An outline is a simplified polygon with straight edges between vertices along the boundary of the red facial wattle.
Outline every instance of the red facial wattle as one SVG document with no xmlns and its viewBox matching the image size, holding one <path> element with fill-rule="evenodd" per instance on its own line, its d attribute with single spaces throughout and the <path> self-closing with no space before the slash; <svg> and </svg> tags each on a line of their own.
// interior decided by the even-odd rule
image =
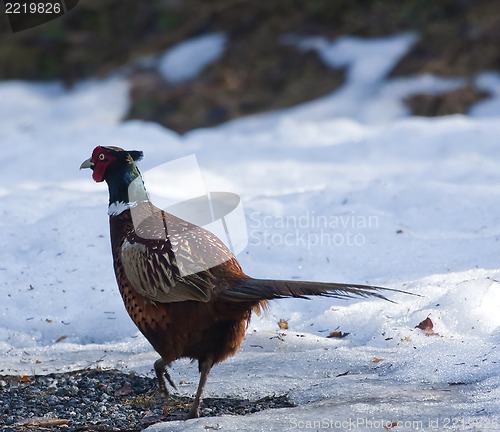
<svg viewBox="0 0 500 432">
<path fill-rule="evenodd" d="M 100 182 L 104 181 L 106 170 L 110 162 L 117 159 L 111 155 L 109 151 L 101 146 L 97 146 L 94 150 L 92 154 L 91 161 L 94 164 L 92 177 L 96 182 Z"/>
<path fill-rule="evenodd" d="M 95 163 L 93 170 L 92 177 L 96 182 L 100 182 L 104 181 L 104 177 L 106 169 L 107 163 L 99 162 L 100 163 Z"/>
</svg>

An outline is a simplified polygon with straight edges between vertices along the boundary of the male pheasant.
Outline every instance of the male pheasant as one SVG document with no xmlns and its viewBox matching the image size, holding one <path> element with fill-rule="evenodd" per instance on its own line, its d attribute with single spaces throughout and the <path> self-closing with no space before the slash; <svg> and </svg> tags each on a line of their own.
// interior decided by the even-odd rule
<svg viewBox="0 0 500 432">
<path fill-rule="evenodd" d="M 109 220 L 114 269 L 118 286 L 126 308 L 132 320 L 161 357 L 154 365 L 161 390 L 168 395 L 165 379 L 175 388 L 167 369 L 175 359 L 190 358 L 199 362 L 200 379 L 195 398 L 187 418 L 198 417 L 203 390 L 212 366 L 235 354 L 241 344 L 252 313 L 266 307 L 268 300 L 289 297 L 305 298 L 314 295 L 342 298 L 357 296 L 385 298 L 380 291 L 399 291 L 373 286 L 350 284 L 256 279 L 247 276 L 230 250 L 212 233 L 155 207 L 150 201 L 136 163 L 144 154 L 139 151 L 126 151 L 120 148 L 97 146 L 89 159 L 83 162 L 80 168 L 92 168 L 95 182 L 107 181 L 109 191 Z M 206 263 L 220 263 L 209 267 Z"/>
</svg>

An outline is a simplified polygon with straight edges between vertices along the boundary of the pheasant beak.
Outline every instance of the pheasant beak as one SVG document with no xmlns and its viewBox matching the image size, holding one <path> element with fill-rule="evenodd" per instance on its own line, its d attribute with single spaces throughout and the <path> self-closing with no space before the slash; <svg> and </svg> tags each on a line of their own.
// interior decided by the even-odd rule
<svg viewBox="0 0 500 432">
<path fill-rule="evenodd" d="M 81 163 L 80 170 L 83 169 L 89 168 L 93 169 L 95 164 L 92 162 L 90 158 Z"/>
</svg>

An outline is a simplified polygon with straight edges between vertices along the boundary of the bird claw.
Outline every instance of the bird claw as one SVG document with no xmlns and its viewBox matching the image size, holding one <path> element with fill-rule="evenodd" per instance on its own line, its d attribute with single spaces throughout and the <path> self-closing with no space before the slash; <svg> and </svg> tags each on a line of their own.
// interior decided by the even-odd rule
<svg viewBox="0 0 500 432">
<path fill-rule="evenodd" d="M 166 363 L 163 359 L 159 359 L 154 363 L 154 367 L 156 374 L 160 391 L 162 393 L 168 397 L 170 393 L 167 388 L 166 381 L 177 391 L 177 387 L 171 378 L 168 372 Z"/>
<path fill-rule="evenodd" d="M 171 378 L 166 368 L 165 368 L 163 372 L 163 376 L 174 389 L 175 390 L 177 391 L 178 390 L 175 384 Z M 165 386 L 166 388 L 166 385 Z"/>
</svg>

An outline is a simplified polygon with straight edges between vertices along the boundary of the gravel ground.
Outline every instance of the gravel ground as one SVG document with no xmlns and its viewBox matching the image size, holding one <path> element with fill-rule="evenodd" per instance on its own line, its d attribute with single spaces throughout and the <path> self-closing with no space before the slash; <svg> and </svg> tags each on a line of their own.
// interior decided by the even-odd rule
<svg viewBox="0 0 500 432">
<path fill-rule="evenodd" d="M 16 431 L 55 430 L 61 428 L 66 431 L 139 431 L 156 422 L 182 419 L 189 409 L 193 398 L 172 396 L 166 399 L 159 394 L 155 379 L 114 370 L 89 369 L 70 373 L 35 376 L 0 376 L 0 419 L 1 431 Z M 285 396 L 271 396 L 256 401 L 222 398 L 205 398 L 201 408 L 202 416 L 217 416 L 225 414 L 242 415 L 268 409 L 294 406 Z"/>
</svg>

